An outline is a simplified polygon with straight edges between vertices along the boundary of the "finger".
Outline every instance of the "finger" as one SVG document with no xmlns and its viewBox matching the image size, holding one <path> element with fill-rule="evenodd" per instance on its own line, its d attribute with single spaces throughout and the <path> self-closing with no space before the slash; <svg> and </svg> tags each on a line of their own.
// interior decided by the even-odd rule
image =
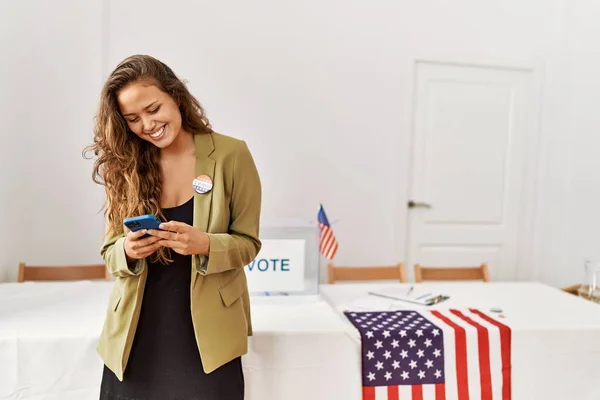
<svg viewBox="0 0 600 400">
<path fill-rule="evenodd" d="M 177 240 L 178 233 L 169 232 L 169 231 L 150 230 L 147 232 L 158 240 L 164 239 L 169 240 Z"/>
<path fill-rule="evenodd" d="M 134 231 L 136 232 L 130 231 L 127 235 L 129 239 L 133 241 L 137 240 L 146 234 L 148 232 L 144 229 L 140 229 L 142 230 Z"/>
<path fill-rule="evenodd" d="M 149 256 L 156 252 L 161 246 L 152 246 L 150 247 L 142 253 L 142 258 L 148 257 Z"/>
<path fill-rule="evenodd" d="M 153 242 L 137 247 L 137 249 L 136 250 L 140 252 L 155 247 L 157 248 L 161 246 L 159 243 L 161 239 L 157 238 L 152 238 L 155 239 Z"/>
<path fill-rule="evenodd" d="M 142 239 L 137 240 L 136 242 L 136 246 L 139 248 L 153 244 L 161 240 L 161 238 L 153 236 L 149 236 L 149 237 Z"/>
<path fill-rule="evenodd" d="M 132 250 L 138 252 L 142 249 L 159 241 L 160 239 L 150 236 L 150 237 L 131 242 L 129 246 Z"/>
<path fill-rule="evenodd" d="M 140 254 L 139 259 L 144 259 L 150 256 L 154 253 L 155 253 L 156 250 L 152 250 L 154 251 L 150 251 Z"/>
<path fill-rule="evenodd" d="M 162 240 L 157 243 L 161 245 L 161 246 L 168 247 L 174 249 L 179 249 L 183 247 L 181 242 L 170 240 Z"/>
<path fill-rule="evenodd" d="M 150 245 L 143 248 L 137 251 L 138 255 L 139 253 L 140 258 L 143 258 L 148 256 L 152 254 L 156 251 L 162 246 L 157 243 Z"/>
<path fill-rule="evenodd" d="M 187 230 L 191 228 L 190 225 L 177 221 L 168 221 L 170 222 L 162 223 L 160 224 L 159 228 L 163 230 L 180 233 L 186 232 Z"/>
</svg>

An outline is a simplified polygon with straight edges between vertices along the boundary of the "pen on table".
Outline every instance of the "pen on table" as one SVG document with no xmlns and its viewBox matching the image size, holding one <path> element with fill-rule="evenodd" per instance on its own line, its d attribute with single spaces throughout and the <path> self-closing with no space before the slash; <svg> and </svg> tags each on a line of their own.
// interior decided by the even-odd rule
<svg viewBox="0 0 600 400">
<path fill-rule="evenodd" d="M 418 297 L 417 296 L 417 300 L 424 298 L 431 295 L 431 293 L 427 293 L 427 294 L 422 295 Z"/>
<path fill-rule="evenodd" d="M 414 286 L 411 286 L 408 291 L 406 295 L 407 295 L 407 296 L 411 294 L 414 288 Z"/>
</svg>

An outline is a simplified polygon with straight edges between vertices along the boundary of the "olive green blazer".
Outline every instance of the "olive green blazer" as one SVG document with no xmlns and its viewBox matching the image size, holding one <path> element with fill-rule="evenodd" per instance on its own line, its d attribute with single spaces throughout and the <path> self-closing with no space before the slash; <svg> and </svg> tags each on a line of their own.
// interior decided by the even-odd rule
<svg viewBox="0 0 600 400">
<path fill-rule="evenodd" d="M 213 179 L 213 189 L 205 194 L 194 193 L 194 227 L 208 233 L 210 244 L 210 255 L 192 255 L 191 278 L 191 315 L 197 344 L 206 374 L 210 373 L 225 363 L 247 352 L 248 335 L 252 335 L 249 298 L 244 267 L 255 258 L 261 247 L 259 236 L 259 226 L 261 206 L 261 182 L 252 156 L 244 141 L 216 133 L 195 135 L 196 155 L 196 176 L 207 175 Z M 122 381 L 137 327 L 147 274 L 147 263 L 145 259 L 138 260 L 133 267 L 128 267 L 124 250 L 125 234 L 117 235 L 107 235 L 101 249 L 101 254 L 109 271 L 116 279 L 109 296 L 105 320 L 97 348 L 99 354 L 107 367 Z"/>
</svg>

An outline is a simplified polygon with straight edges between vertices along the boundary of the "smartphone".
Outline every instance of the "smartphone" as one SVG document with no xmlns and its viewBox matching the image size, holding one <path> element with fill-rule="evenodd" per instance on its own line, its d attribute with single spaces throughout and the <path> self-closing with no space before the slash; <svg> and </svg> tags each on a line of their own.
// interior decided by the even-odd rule
<svg viewBox="0 0 600 400">
<path fill-rule="evenodd" d="M 124 219 L 123 224 L 129 229 L 134 232 L 143 229 L 147 229 L 160 230 L 159 227 L 161 221 L 154 216 L 149 214 L 147 215 L 137 216 Z M 145 238 L 151 236 L 147 234 L 141 237 Z"/>
</svg>

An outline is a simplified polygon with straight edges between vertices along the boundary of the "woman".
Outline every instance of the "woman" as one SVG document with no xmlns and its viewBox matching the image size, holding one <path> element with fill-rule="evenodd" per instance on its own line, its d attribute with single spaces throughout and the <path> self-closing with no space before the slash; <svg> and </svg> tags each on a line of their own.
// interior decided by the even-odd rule
<svg viewBox="0 0 600 400">
<path fill-rule="evenodd" d="M 106 209 L 108 228 L 101 254 L 109 271 L 117 279 L 110 295 L 105 322 L 97 349 L 104 362 L 100 399 L 166 399 L 235 400 L 244 398 L 244 380 L 240 357 L 247 352 L 247 337 L 252 333 L 247 285 L 244 268 L 260 251 L 259 226 L 261 203 L 261 183 L 252 157 L 244 141 L 213 132 L 200 105 L 169 67 L 152 57 L 137 55 L 122 61 L 110 75 L 102 91 L 96 122 L 94 143 L 86 149 L 95 152 L 94 180 L 105 186 L 107 196 Z M 123 227 L 124 218 L 152 213 L 163 222 L 158 230 L 130 232 Z"/>
</svg>

